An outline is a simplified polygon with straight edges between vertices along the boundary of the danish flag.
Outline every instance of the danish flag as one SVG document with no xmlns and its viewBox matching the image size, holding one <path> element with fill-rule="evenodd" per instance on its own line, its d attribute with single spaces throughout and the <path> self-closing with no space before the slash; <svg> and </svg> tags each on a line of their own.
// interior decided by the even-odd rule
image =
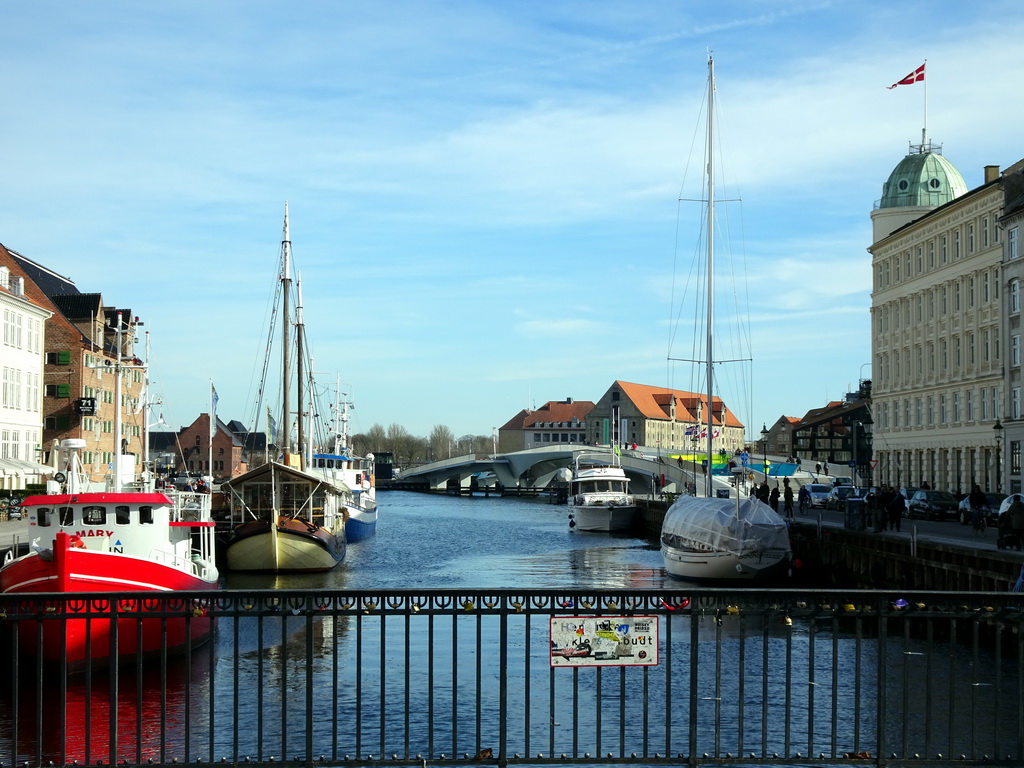
<svg viewBox="0 0 1024 768">
<path fill-rule="evenodd" d="M 902 79 L 892 85 L 887 87 L 890 90 L 900 85 L 910 85 L 915 83 L 924 81 L 925 77 L 925 64 L 922 65 Z"/>
</svg>

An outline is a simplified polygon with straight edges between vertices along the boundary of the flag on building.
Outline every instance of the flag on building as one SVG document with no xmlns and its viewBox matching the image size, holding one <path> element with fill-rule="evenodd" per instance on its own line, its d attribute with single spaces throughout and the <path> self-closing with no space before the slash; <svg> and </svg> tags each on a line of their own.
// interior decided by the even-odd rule
<svg viewBox="0 0 1024 768">
<path fill-rule="evenodd" d="M 902 79 L 887 88 L 891 90 L 900 85 L 908 85 L 924 81 L 925 77 L 925 64 L 922 65 Z"/>
</svg>

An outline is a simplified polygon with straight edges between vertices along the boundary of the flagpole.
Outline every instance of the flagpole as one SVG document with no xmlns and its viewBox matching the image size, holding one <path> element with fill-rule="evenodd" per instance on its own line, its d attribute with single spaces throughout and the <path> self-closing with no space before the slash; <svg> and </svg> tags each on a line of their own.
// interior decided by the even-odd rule
<svg viewBox="0 0 1024 768">
<path fill-rule="evenodd" d="M 216 417 L 215 413 L 216 405 L 216 394 L 212 378 L 210 380 L 210 428 L 208 432 L 208 459 L 207 474 L 210 476 L 212 484 L 213 448 L 213 439 L 216 428 Z"/>
<path fill-rule="evenodd" d="M 927 143 L 926 137 L 927 123 L 927 112 L 928 102 L 927 97 L 928 79 L 926 71 L 927 59 L 925 59 L 922 68 L 924 87 L 924 109 L 922 135 L 922 148 L 923 152 Z"/>
</svg>

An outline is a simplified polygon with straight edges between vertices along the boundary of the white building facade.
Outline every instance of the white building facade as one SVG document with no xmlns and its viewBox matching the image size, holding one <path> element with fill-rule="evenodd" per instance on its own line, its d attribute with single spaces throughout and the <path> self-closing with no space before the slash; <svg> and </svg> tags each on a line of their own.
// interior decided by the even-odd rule
<svg viewBox="0 0 1024 768">
<path fill-rule="evenodd" d="M 0 321 L 2 333 L 0 340 L 0 380 L 2 384 L 0 391 L 0 489 L 24 489 L 26 482 L 40 482 L 38 466 L 42 447 L 42 378 L 44 358 L 44 323 L 53 313 L 30 302 L 24 293 L 24 277 L 11 274 L 7 267 L 0 265 Z"/>
<path fill-rule="evenodd" d="M 1008 338 L 1005 321 L 1011 300 L 1004 274 L 1004 181 L 1016 168 L 1001 174 L 996 166 L 985 167 L 983 185 L 969 191 L 958 171 L 931 145 L 920 145 L 899 164 L 884 187 L 882 199 L 872 215 L 874 225 L 872 310 L 872 344 L 874 449 L 877 482 L 902 487 L 928 486 L 957 493 L 968 493 L 975 483 L 988 491 L 1005 490 L 1001 468 L 1007 366 L 1020 365 L 1020 333 Z"/>
</svg>

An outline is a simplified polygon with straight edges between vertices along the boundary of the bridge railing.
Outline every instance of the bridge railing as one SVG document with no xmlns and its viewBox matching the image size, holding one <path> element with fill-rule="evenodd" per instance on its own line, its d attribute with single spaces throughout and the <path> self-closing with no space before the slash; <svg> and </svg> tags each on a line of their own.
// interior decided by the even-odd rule
<svg viewBox="0 0 1024 768">
<path fill-rule="evenodd" d="M 232 591 L 146 597 L 0 595 L 0 680 L 0 765 L 175 765 L 205 763 L 300 765 L 601 764 L 776 765 L 1019 765 L 1024 763 L 1024 597 L 1018 594 L 691 590 L 503 590 L 300 591 Z M 107 643 L 142 635 L 124 629 L 134 623 L 169 625 L 216 619 L 212 640 L 175 657 L 162 650 L 115 666 L 43 660 L 39 654 L 48 629 L 87 621 L 92 629 L 115 629 Z"/>
</svg>

